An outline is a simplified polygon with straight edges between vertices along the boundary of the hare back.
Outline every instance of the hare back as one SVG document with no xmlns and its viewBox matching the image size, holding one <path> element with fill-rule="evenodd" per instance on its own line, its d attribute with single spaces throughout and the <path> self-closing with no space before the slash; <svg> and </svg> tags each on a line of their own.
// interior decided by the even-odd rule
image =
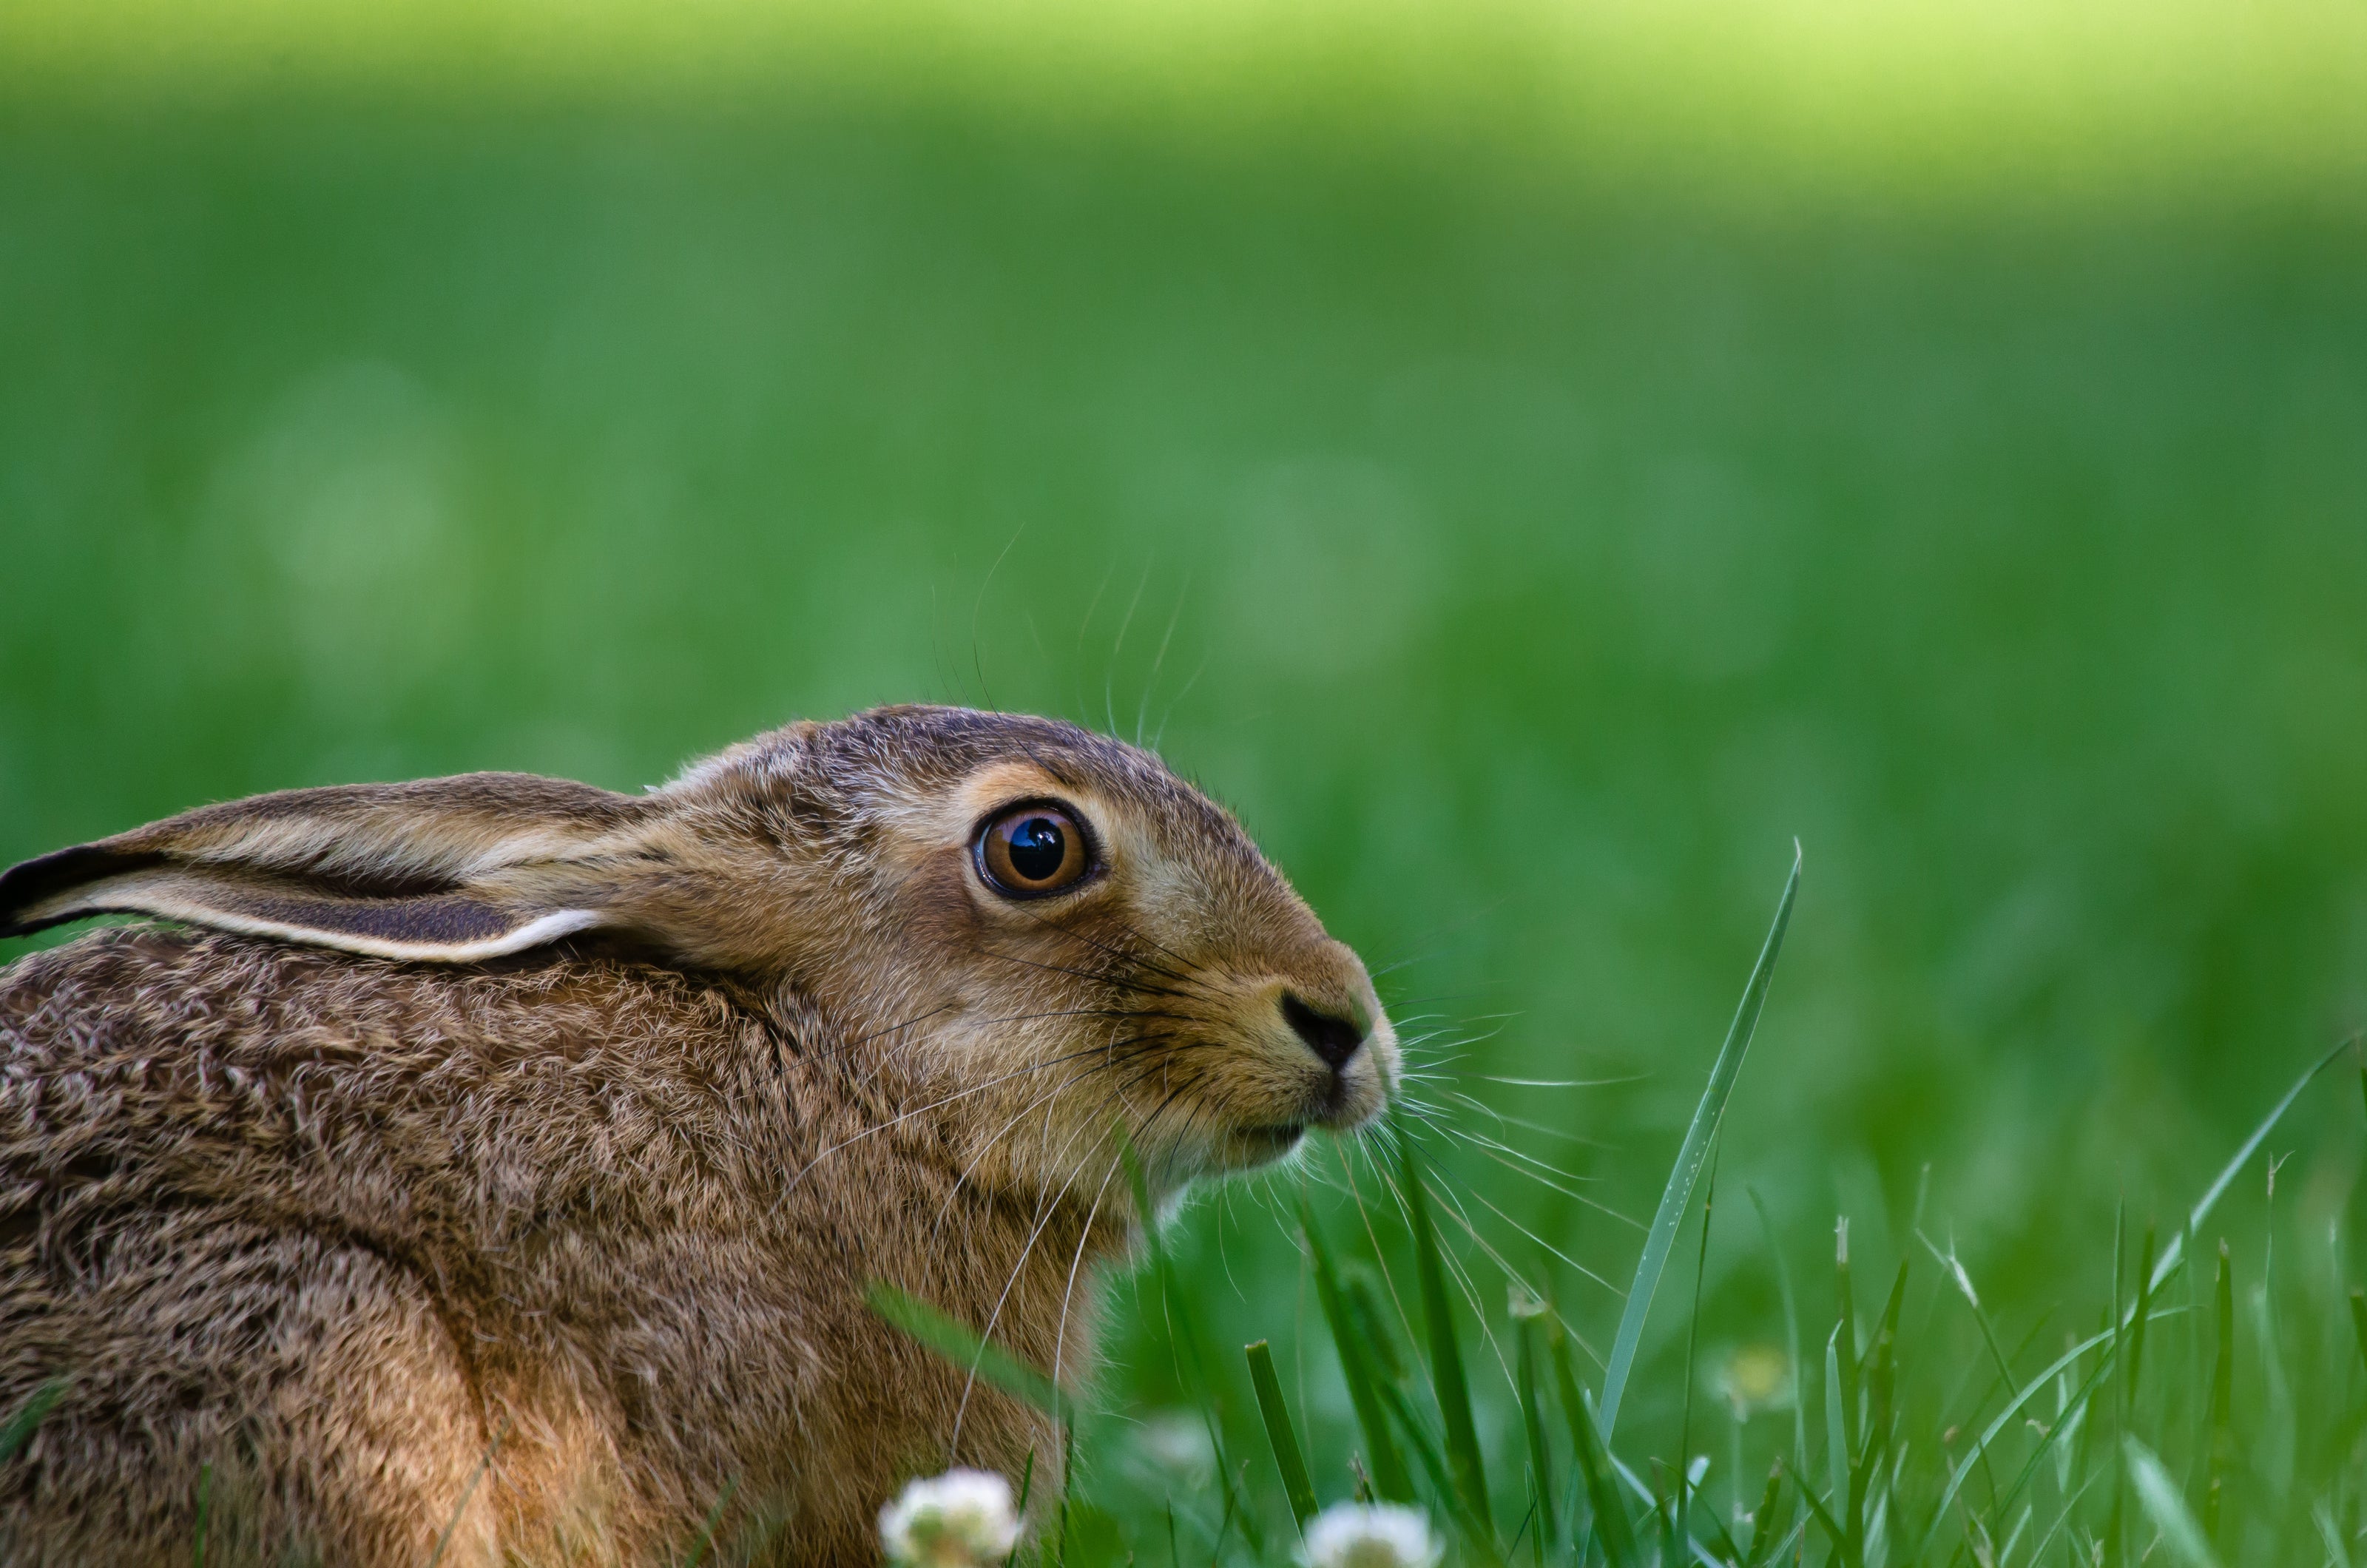
<svg viewBox="0 0 2367 1568">
<path fill-rule="evenodd" d="M 100 931 L 0 972 L 0 1157 L 14 1200 L 0 1234 L 104 1223 L 102 1215 L 160 1201 L 216 1202 L 255 1218 L 402 1236 L 423 1263 L 446 1271 L 559 1215 L 590 1212 L 606 1225 L 734 1224 L 742 1216 L 724 1194 L 795 1153 L 807 1117 L 787 1070 L 797 1043 L 719 991 L 675 972 L 559 951 L 495 965 L 453 968 L 361 958 L 241 937 L 137 928 Z M 760 1126 L 774 1146 L 752 1149 L 746 1134 Z"/>
<path fill-rule="evenodd" d="M 721 1400 L 753 1344 L 771 1384 L 789 1395 L 830 1361 L 831 1312 L 787 1259 L 848 1250 L 826 1214 L 768 1215 L 762 1202 L 825 1136 L 865 1112 L 817 1089 L 811 1043 L 685 975 L 576 953 L 458 970 L 359 958 L 243 938 L 137 928 L 96 932 L 0 971 L 0 1412 L 62 1379 L 65 1395 L 0 1485 L 0 1561 L 43 1562 L 42 1520 L 64 1529 L 71 1555 L 94 1550 L 73 1521 L 110 1519 L 120 1562 L 187 1547 L 201 1469 L 275 1541 L 313 1536 L 328 1562 L 420 1562 L 419 1531 L 457 1518 L 470 1474 L 496 1436 L 511 1427 L 496 1483 L 473 1506 L 549 1517 L 595 1500 L 620 1538 L 706 1506 L 743 1464 L 749 1418 L 785 1419 L 779 1409 L 661 1409 L 662 1399 Z M 458 1540 L 447 1561 L 479 1559 Z"/>
</svg>

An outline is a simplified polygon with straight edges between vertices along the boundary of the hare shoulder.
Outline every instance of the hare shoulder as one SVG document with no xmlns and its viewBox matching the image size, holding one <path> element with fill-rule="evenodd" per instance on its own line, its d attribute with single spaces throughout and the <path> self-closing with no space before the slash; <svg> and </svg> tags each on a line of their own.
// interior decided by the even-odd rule
<svg viewBox="0 0 2367 1568">
<path fill-rule="evenodd" d="M 12 1563 L 185 1557 L 194 1486 L 211 1488 L 219 1559 L 243 1535 L 268 1559 L 292 1540 L 332 1561 L 421 1561 L 455 1519 L 465 1547 L 589 1532 L 617 1551 L 649 1550 L 659 1521 L 703 1512 L 733 1482 L 810 1517 L 846 1513 L 813 1493 L 888 1486 L 885 1467 L 906 1460 L 875 1384 L 944 1385 L 945 1371 L 860 1314 L 861 1281 L 910 1261 L 893 1216 L 944 1207 L 976 1246 L 981 1237 L 953 1178 L 915 1149 L 862 1136 L 887 1114 L 838 1070 L 826 1021 L 792 1014 L 795 1032 L 714 986 L 672 970 L 561 950 L 464 969 L 352 957 L 236 935 L 124 928 L 90 934 L 0 973 L 0 1403 L 14 1409 L 53 1375 L 71 1382 L 26 1461 L 1 1475 L 0 1558 Z M 849 1158 L 752 1215 L 747 1192 L 774 1191 L 837 1140 Z M 818 1469 L 780 1441 L 785 1413 L 821 1451 L 867 1456 Z M 1025 1417 L 988 1408 L 981 1435 L 1025 1440 Z M 922 1419 L 941 1420 L 957 1391 L 935 1385 Z M 498 1487 L 468 1479 L 497 1451 Z"/>
</svg>

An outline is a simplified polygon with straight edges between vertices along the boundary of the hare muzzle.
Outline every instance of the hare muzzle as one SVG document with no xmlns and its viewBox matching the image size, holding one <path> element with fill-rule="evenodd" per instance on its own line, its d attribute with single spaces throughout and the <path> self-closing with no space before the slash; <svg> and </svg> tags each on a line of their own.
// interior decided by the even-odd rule
<svg viewBox="0 0 2367 1568">
<path fill-rule="evenodd" d="M 1211 1152 L 1216 1168 L 1239 1170 L 1264 1164 L 1294 1152 L 1310 1125 L 1345 1134 L 1365 1125 L 1381 1112 L 1396 1085 L 1399 1061 L 1394 1032 L 1374 996 L 1363 966 L 1352 952 L 1335 942 L 1316 960 L 1295 966 L 1290 976 L 1265 978 L 1241 987 L 1230 1011 L 1239 1039 L 1235 1092 L 1223 1096 L 1228 1122 Z"/>
</svg>

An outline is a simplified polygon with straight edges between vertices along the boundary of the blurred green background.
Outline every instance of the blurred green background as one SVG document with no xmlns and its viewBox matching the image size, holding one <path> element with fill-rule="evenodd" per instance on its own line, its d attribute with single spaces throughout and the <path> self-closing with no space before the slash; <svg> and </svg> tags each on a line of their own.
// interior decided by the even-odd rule
<svg viewBox="0 0 2367 1568">
<path fill-rule="evenodd" d="M 1699 0 L 1673 10 L 1225 6 L 548 8 L 522 1 L 315 16 L 292 6 L 17 7 L 0 25 L 0 861 L 109 833 L 205 800 L 299 784 L 517 767 L 633 788 L 761 727 L 909 698 L 1042 710 L 1149 739 L 1238 811 L 1337 931 L 1366 952 L 1459 1090 L 1597 1142 L 1515 1134 L 1628 1215 L 1647 1214 L 1799 838 L 1808 867 L 1792 942 L 1730 1122 L 1723 1179 L 1755 1183 L 1811 1258 L 1839 1208 L 1888 1259 L 1918 1201 L 2025 1323 L 2064 1291 L 2103 1288 L 2091 1239 L 2115 1203 L 2173 1216 L 2302 1063 L 2367 1013 L 2367 21 L 2335 5 L 1942 8 Z M 1220 1328 L 1287 1337 L 1298 1264 L 1256 1189 L 1195 1209 L 1186 1241 Z M 1635 1229 L 1547 1200 L 1474 1153 L 1462 1174 L 1614 1280 L 1633 1265 Z M 2334 1213 L 2358 1176 L 2357 1105 L 2319 1097 L 2288 1128 L 2306 1201 Z M 1769 1288 L 1740 1224 L 1713 1248 L 1710 1309 L 1748 1315 Z M 1117 1405 L 1167 1398 L 1161 1358 L 1121 1292 Z M 1512 1089 L 1483 1075 L 1633 1079 L 1587 1090 Z M 1572 1313 L 1606 1325 L 1617 1302 L 1564 1271 Z"/>
</svg>

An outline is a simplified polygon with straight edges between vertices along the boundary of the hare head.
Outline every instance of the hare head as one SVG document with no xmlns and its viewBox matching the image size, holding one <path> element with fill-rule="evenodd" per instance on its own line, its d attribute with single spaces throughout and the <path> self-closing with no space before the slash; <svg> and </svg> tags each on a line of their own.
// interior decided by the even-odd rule
<svg viewBox="0 0 2367 1568">
<path fill-rule="evenodd" d="M 1107 1169 L 1119 1141 L 1132 1142 L 1154 1192 L 1285 1156 L 1310 1125 L 1351 1130 L 1376 1116 L 1398 1084 L 1398 1046 L 1363 964 L 1325 929 L 1229 816 L 1146 752 L 1060 722 L 909 705 L 785 728 L 719 753 L 644 796 L 506 773 L 290 792 L 212 807 L 19 865 L 0 878 L 0 935 L 106 912 L 130 912 L 382 958 L 466 966 L 563 942 L 622 944 L 662 964 L 722 977 L 873 1087 L 893 1135 L 925 1139 L 982 1187 L 1044 1193 Z"/>
</svg>

